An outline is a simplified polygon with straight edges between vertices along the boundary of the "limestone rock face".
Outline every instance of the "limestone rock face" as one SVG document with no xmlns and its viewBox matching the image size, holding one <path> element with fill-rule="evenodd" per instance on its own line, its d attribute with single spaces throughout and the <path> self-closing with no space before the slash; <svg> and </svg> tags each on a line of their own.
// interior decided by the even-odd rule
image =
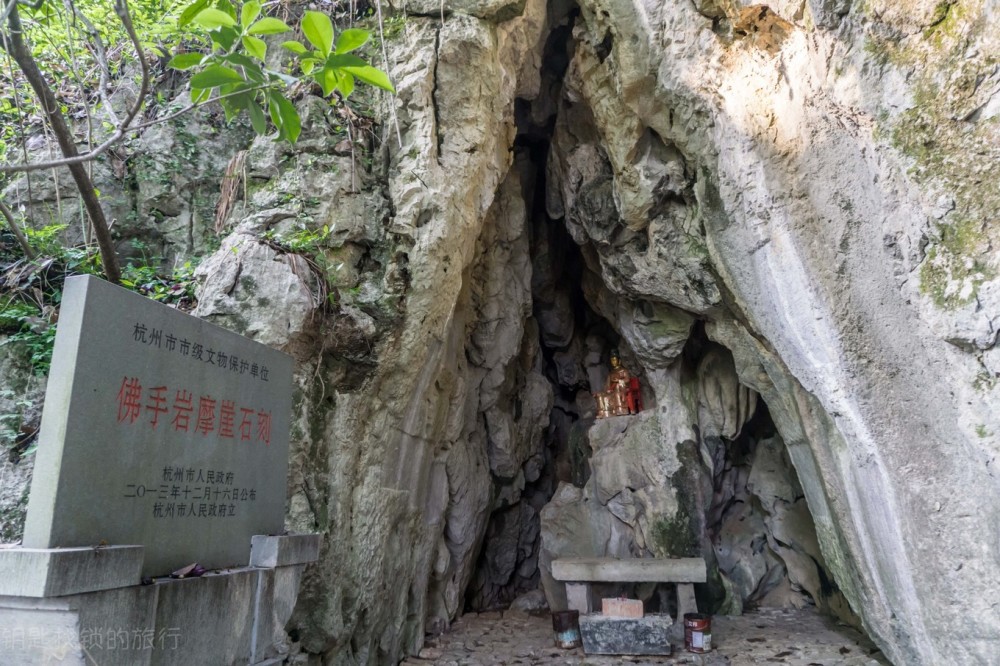
<svg viewBox="0 0 1000 666">
<path fill-rule="evenodd" d="M 226 168 L 232 158 L 250 143 L 252 133 L 245 127 L 222 127 L 211 111 L 200 109 L 168 122 L 152 126 L 127 144 L 119 144 L 90 164 L 94 185 L 100 192 L 100 198 L 123 264 L 131 257 L 144 257 L 143 264 L 160 261 L 169 266 L 206 254 L 215 236 L 214 221 L 219 191 Z M 25 176 L 10 179 L 1 193 L 10 205 L 23 211 L 27 222 L 36 227 L 54 224 L 66 225 L 60 236 L 64 244 L 73 246 L 94 241 L 82 219 L 83 209 L 73 179 L 67 169 L 33 172 L 30 184 Z M 38 133 L 27 140 L 32 161 L 45 161 L 60 153 L 55 140 Z M 80 153 L 90 150 L 83 140 L 86 130 L 83 125 L 78 132 Z M 94 143 L 100 143 L 105 138 L 98 129 Z M 171 98 L 176 91 L 162 89 L 161 94 Z"/>
<path fill-rule="evenodd" d="M 542 437 L 552 406 L 552 389 L 540 373 L 539 332 L 531 306 L 530 204 L 524 200 L 520 168 L 511 170 L 515 96 L 537 89 L 537 67 L 521 67 L 542 45 L 545 4 L 531 1 L 515 8 L 449 13 L 447 19 L 410 17 L 393 42 L 390 72 L 397 87 L 398 141 L 388 121 L 386 179 L 336 149 L 341 138 L 328 136 L 339 123 L 320 108 L 303 107 L 303 141 L 293 149 L 257 141 L 248 153 L 248 166 L 258 183 L 226 244 L 204 268 L 199 313 L 294 353 L 299 359 L 297 412 L 290 478 L 289 528 L 325 533 L 322 559 L 305 581 L 296 618 L 304 649 L 333 664 L 392 663 L 418 650 L 426 631 L 440 631 L 465 608 L 467 592 L 505 603 L 537 584 L 538 509 L 532 484 L 540 478 Z M 304 262 L 267 239 L 326 225 L 331 232 L 310 251 L 329 277 L 326 302 Z M 271 291 L 288 295 L 285 308 L 267 304 Z M 501 545 L 479 560 L 484 537 Z M 245 275 L 260 275 L 268 284 L 247 285 Z M 498 24 L 476 17 L 481 14 L 511 19 Z"/>
<path fill-rule="evenodd" d="M 198 304 L 193 314 L 239 331 L 262 343 L 277 347 L 288 347 L 293 340 L 306 332 L 313 311 L 317 306 L 309 279 L 310 273 L 308 265 L 297 255 L 282 254 L 257 240 L 256 236 L 235 232 L 226 238 L 220 251 L 199 266 L 196 273 L 202 280 Z M 281 316 L 260 316 L 260 311 L 268 311 L 277 304 L 281 305 Z"/>
<path fill-rule="evenodd" d="M 323 562 L 310 577 L 299 618 L 308 649 L 341 663 L 397 659 L 460 611 L 470 588 L 478 599 L 511 599 L 536 559 L 551 603 L 555 589 L 545 578 L 546 559 L 598 543 L 602 554 L 668 554 L 671 544 L 700 550 L 713 564 L 720 603 L 790 599 L 800 590 L 837 612 L 827 584 L 837 586 L 874 639 L 897 664 L 989 661 L 999 629 L 988 589 L 999 560 L 994 460 L 1000 419 L 988 406 L 995 401 L 1000 293 L 992 220 L 1000 195 L 989 173 L 997 158 L 996 3 L 703 2 L 650 4 L 624 0 L 582 0 L 579 12 L 531 1 L 422 4 L 388 45 L 396 120 L 387 119 L 385 188 L 347 200 L 371 217 L 344 225 L 335 249 L 344 277 L 337 313 L 362 344 L 303 356 L 300 445 L 293 466 L 290 525 L 328 533 Z M 587 430 L 608 344 L 620 344 L 655 411 L 621 432 Z M 757 439 L 753 467 L 729 463 L 764 402 L 777 432 Z M 248 213 L 267 227 L 294 220 L 275 190 Z M 536 486 L 550 462 L 564 476 L 547 507 Z M 581 259 L 569 264 L 546 224 L 564 226 Z M 521 147 L 547 142 L 532 167 L 514 165 L 515 136 Z M 797 476 L 767 474 L 783 449 Z M 279 160 L 262 159 L 273 180 L 293 177 Z M 599 332 L 579 315 L 582 302 L 608 324 Z M 725 369 L 693 340 L 727 349 Z M 271 315 L 295 336 L 299 315 Z M 649 428 L 637 455 L 628 438 Z M 277 266 L 289 286 L 300 272 Z M 566 451 L 550 451 L 546 437 L 565 443 Z M 960 640 L 949 628 L 960 622 L 969 629 Z M 540 526 L 542 546 L 527 542 Z"/>
<path fill-rule="evenodd" d="M 995 416 L 987 406 L 997 390 L 989 364 L 995 339 L 996 258 L 989 253 L 998 189 L 980 176 L 997 157 L 996 53 L 995 3 L 970 3 L 963 14 L 930 4 L 780 3 L 753 15 L 735 3 L 650 5 L 621 0 L 583 1 L 577 46 L 567 74 L 568 97 L 577 114 L 591 113 L 596 132 L 557 128 L 559 173 L 579 173 L 550 214 L 565 214 L 595 246 L 601 275 L 614 292 L 660 298 L 710 319 L 709 336 L 734 351 L 740 381 L 759 392 L 768 404 L 800 478 L 825 557 L 864 625 L 897 664 L 990 660 L 990 639 L 957 640 L 946 627 L 973 617 L 970 635 L 996 637 L 1000 631 L 983 583 L 998 563 L 995 509 L 960 489 L 974 487 L 994 498 Z M 683 155 L 689 188 L 649 214 L 630 204 L 651 132 Z M 579 214 L 572 183 L 603 187 L 610 176 L 617 206 L 596 216 Z M 602 168 L 573 166 L 596 135 L 599 148 L 589 149 Z M 660 259 L 656 254 L 680 246 L 683 258 Z M 647 243 L 629 245 L 636 229 L 646 229 Z M 919 142 L 941 136 L 929 152 Z M 980 590 L 973 600 L 958 591 Z"/>
<path fill-rule="evenodd" d="M 553 608 L 560 602 L 546 567 L 557 555 L 703 555 L 710 564 L 712 603 L 736 612 L 746 603 L 814 603 L 846 616 L 845 600 L 886 654 L 898 664 L 986 663 L 995 658 L 1000 623 L 993 607 L 1000 556 L 1000 492 L 995 475 L 1000 399 L 1000 265 L 996 256 L 1000 101 L 1000 8 L 992 0 L 895 2 L 698 0 L 694 2 L 580 1 L 463 0 L 411 4 L 399 30 L 386 36 L 387 68 L 399 93 L 383 101 L 374 163 L 351 159 L 340 122 L 325 106 L 303 101 L 304 137 L 294 149 L 258 139 L 248 152 L 249 198 L 228 220 L 229 237 L 202 269 L 200 314 L 295 354 L 299 362 L 288 528 L 324 533 L 323 559 L 308 574 L 295 619 L 304 650 L 335 664 L 392 662 L 418 650 L 425 633 L 442 630 L 468 603 L 504 605 L 540 581 Z M 605 386 L 607 349 L 615 345 L 642 384 L 648 410 L 639 416 L 593 424 L 593 394 Z M 147 182 L 140 210 L 182 223 L 196 212 L 177 190 Z M 322 282 L 302 258 L 274 245 L 274 236 L 327 226 L 329 234 L 306 254 L 325 268 Z M 166 130 L 148 140 L 171 151 L 185 140 Z M 51 199 L 57 183 L 39 187 Z"/>
</svg>

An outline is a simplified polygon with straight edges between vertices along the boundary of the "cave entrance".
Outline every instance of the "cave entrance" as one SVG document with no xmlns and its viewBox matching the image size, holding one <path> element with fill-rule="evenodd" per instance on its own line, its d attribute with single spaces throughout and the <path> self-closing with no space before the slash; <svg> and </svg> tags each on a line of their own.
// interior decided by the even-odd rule
<svg viewBox="0 0 1000 666">
<path fill-rule="evenodd" d="M 484 611 L 519 604 L 522 608 L 565 607 L 565 588 L 550 577 L 551 559 L 567 556 L 616 557 L 705 557 L 709 582 L 695 587 L 702 612 L 734 614 L 758 606 L 799 607 L 810 605 L 853 621 L 848 605 L 833 582 L 819 548 L 812 517 L 784 443 L 762 398 L 739 381 L 731 352 L 708 337 L 703 323 L 713 315 L 695 307 L 708 279 L 697 261 L 682 263 L 668 276 L 636 277 L 650 251 L 685 253 L 685 237 L 669 219 L 689 220 L 695 207 L 692 173 L 680 151 L 648 129 L 639 150 L 659 166 L 650 225 L 631 229 L 620 220 L 612 168 L 589 108 L 563 94 L 563 79 L 575 53 L 572 32 L 576 9 L 549 18 L 554 27 L 546 44 L 538 98 L 516 102 L 518 129 L 513 170 L 523 191 L 529 237 L 533 325 L 525 327 L 526 335 L 536 335 L 542 373 L 550 384 L 553 400 L 546 427 L 518 477 L 519 493 L 494 493 L 512 499 L 494 504 L 465 597 L 465 610 Z M 596 420 L 595 391 L 604 390 L 612 348 L 619 350 L 624 366 L 641 380 L 645 409 L 641 414 Z M 607 596 L 624 592 L 645 599 L 648 609 L 676 613 L 671 585 L 604 589 Z M 678 298 L 661 297 L 650 283 L 669 279 Z M 511 481 L 494 478 L 499 487 Z"/>
<path fill-rule="evenodd" d="M 731 352 L 707 337 L 703 320 L 667 304 L 616 297 L 596 272 L 600 267 L 572 237 L 563 223 L 545 211 L 545 160 L 550 147 L 543 141 L 520 141 L 515 162 L 531 205 L 532 325 L 525 330 L 537 336 L 544 375 L 552 387 L 553 403 L 545 430 L 526 466 L 519 498 L 492 511 L 465 601 L 466 610 L 480 611 L 504 608 L 516 600 L 528 608 L 564 603 L 563 587 L 549 577 L 551 559 L 564 556 L 649 557 L 705 557 L 710 581 L 696 587 L 701 610 L 732 615 L 757 606 L 800 607 L 808 605 L 853 620 L 823 561 L 805 497 L 783 441 L 762 398 L 739 381 Z M 626 368 L 640 379 L 646 409 L 638 415 L 597 420 L 593 392 L 605 389 L 612 349 L 618 350 Z M 624 593 L 644 600 L 649 611 L 677 612 L 672 585 L 599 586 L 596 593 L 611 596 Z"/>
</svg>

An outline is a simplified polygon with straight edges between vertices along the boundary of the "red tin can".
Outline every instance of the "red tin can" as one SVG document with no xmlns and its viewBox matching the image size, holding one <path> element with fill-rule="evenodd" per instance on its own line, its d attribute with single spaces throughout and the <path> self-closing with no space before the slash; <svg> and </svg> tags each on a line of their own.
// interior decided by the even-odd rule
<svg viewBox="0 0 1000 666">
<path fill-rule="evenodd" d="M 706 653 L 712 650 L 711 639 L 711 616 L 697 613 L 689 613 L 684 615 L 685 647 L 686 650 L 693 653 Z"/>
</svg>

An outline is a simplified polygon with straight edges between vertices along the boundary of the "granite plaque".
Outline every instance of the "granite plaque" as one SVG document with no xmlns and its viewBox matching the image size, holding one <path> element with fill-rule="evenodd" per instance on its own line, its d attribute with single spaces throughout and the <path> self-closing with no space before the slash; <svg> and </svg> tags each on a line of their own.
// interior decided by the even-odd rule
<svg viewBox="0 0 1000 666">
<path fill-rule="evenodd" d="M 282 533 L 286 492 L 293 361 L 290 356 L 91 276 L 77 276 L 66 279 L 28 506 L 23 545 L 28 548 L 80 547 L 102 544 L 146 546 L 143 573 L 157 576 L 196 561 L 209 569 L 248 564 L 252 535 Z"/>
</svg>

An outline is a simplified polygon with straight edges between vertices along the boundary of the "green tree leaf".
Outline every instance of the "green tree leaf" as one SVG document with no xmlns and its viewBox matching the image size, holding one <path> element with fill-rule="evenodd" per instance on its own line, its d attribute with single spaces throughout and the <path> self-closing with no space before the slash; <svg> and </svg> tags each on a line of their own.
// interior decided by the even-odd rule
<svg viewBox="0 0 1000 666">
<path fill-rule="evenodd" d="M 279 132 L 279 138 L 283 138 L 283 134 L 281 130 L 281 118 L 277 104 L 274 99 L 275 91 L 267 91 L 266 100 L 267 100 L 268 112 L 273 123 Z"/>
<path fill-rule="evenodd" d="M 289 100 L 279 93 L 275 91 L 269 92 L 270 104 L 270 110 L 273 121 L 277 114 L 278 120 L 275 124 L 279 126 L 279 136 L 286 139 L 291 143 L 296 142 L 301 130 L 301 123 L 300 118 L 294 106 Z"/>
<path fill-rule="evenodd" d="M 215 43 L 224 51 L 229 51 L 239 36 L 239 34 L 235 28 L 222 26 L 210 32 L 211 39 Z"/>
<path fill-rule="evenodd" d="M 340 82 L 340 78 L 341 74 L 339 70 L 333 67 L 325 66 L 323 69 L 315 73 L 314 78 L 321 88 L 324 96 L 329 96 L 338 86 Z"/>
<path fill-rule="evenodd" d="M 210 30 L 222 27 L 232 27 L 236 25 L 235 19 L 225 12 L 214 8 L 207 8 L 198 13 L 194 20 L 198 24 Z"/>
<path fill-rule="evenodd" d="M 248 53 L 262 61 L 264 61 L 266 57 L 266 45 L 264 41 L 256 37 L 245 35 L 242 38 L 242 42 L 247 52 Z"/>
<path fill-rule="evenodd" d="M 244 81 L 243 76 L 236 71 L 228 67 L 221 65 L 211 65 L 204 70 L 194 75 L 191 79 L 190 84 L 193 89 L 207 89 L 225 85 L 225 84 Z"/>
<path fill-rule="evenodd" d="M 331 20 L 328 16 L 319 12 L 306 10 L 301 25 L 304 34 L 311 44 L 317 48 L 322 54 L 325 57 L 329 55 L 332 49 L 334 32 Z"/>
<path fill-rule="evenodd" d="M 186 70 L 196 66 L 200 65 L 205 56 L 200 53 L 182 53 L 174 56 L 168 63 L 168 67 L 179 70 Z"/>
<path fill-rule="evenodd" d="M 342 54 L 347 53 L 355 50 L 367 43 L 371 36 L 370 32 L 360 29 L 352 28 L 343 31 L 338 35 L 336 43 L 336 54 Z"/>
<path fill-rule="evenodd" d="M 241 18 L 240 23 L 244 26 L 251 25 L 257 18 L 260 14 L 261 10 L 261 4 L 255 0 L 251 0 L 243 5 L 241 9 Z"/>
<path fill-rule="evenodd" d="M 206 101 L 210 96 L 211 90 L 206 88 L 205 89 L 197 88 L 192 86 L 190 94 L 191 100 L 192 103 L 197 104 Z"/>
<path fill-rule="evenodd" d="M 325 62 L 326 67 L 342 68 L 350 66 L 359 67 L 363 67 L 368 66 L 368 62 L 361 58 L 355 55 L 330 55 Z"/>
<path fill-rule="evenodd" d="M 388 77 L 385 73 L 371 66 L 367 65 L 362 67 L 358 66 L 343 67 L 344 71 L 350 73 L 358 79 L 364 82 L 386 90 L 392 93 L 396 92 Z"/>
<path fill-rule="evenodd" d="M 237 14 L 235 6 L 228 0 L 217 0 L 216 5 L 217 8 L 230 16 L 233 20 L 235 24 L 237 18 Z"/>
<path fill-rule="evenodd" d="M 249 27 L 248 34 L 259 35 L 278 34 L 292 30 L 289 26 L 279 19 L 268 17 L 264 17 Z"/>
<path fill-rule="evenodd" d="M 309 52 L 304 45 L 297 41 L 291 40 L 282 43 L 282 47 L 288 50 L 297 54 L 303 55 Z"/>
<path fill-rule="evenodd" d="M 252 70 L 256 72 L 257 76 L 262 79 L 263 75 L 261 68 L 261 64 L 255 60 L 242 53 L 232 53 L 222 56 L 222 60 L 233 65 L 241 66 L 245 68 L 245 74 L 251 78 Z"/>
<path fill-rule="evenodd" d="M 353 76 L 347 73 L 342 73 L 339 83 L 337 87 L 345 100 L 351 95 L 355 87 L 355 80 Z"/>
<path fill-rule="evenodd" d="M 247 106 L 248 113 L 254 130 L 258 135 L 263 135 L 267 132 L 266 119 L 263 110 L 255 100 L 250 100 Z"/>
<path fill-rule="evenodd" d="M 188 25 L 198 14 L 209 6 L 211 0 L 196 0 L 196 1 L 184 9 L 178 20 L 178 26 L 182 28 Z"/>
</svg>

